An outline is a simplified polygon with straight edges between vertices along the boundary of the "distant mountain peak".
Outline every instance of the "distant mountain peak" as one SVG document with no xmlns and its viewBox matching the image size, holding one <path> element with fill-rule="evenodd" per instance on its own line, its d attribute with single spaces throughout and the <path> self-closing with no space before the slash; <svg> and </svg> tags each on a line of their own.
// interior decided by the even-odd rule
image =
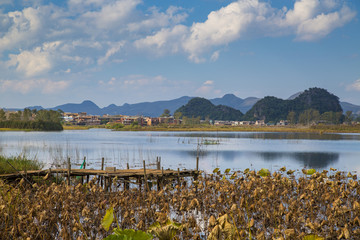
<svg viewBox="0 0 360 240">
<path fill-rule="evenodd" d="M 237 98 L 236 95 L 235 95 L 231 93 L 227 94 L 226 94 L 221 98 Z"/>
<path fill-rule="evenodd" d="M 90 100 L 85 100 L 80 104 L 85 105 L 96 105 L 97 106 L 95 103 Z"/>
<path fill-rule="evenodd" d="M 304 91 L 299 91 L 301 92 L 298 92 L 290 96 L 287 100 L 292 100 L 296 98 L 301 95 Z"/>
</svg>

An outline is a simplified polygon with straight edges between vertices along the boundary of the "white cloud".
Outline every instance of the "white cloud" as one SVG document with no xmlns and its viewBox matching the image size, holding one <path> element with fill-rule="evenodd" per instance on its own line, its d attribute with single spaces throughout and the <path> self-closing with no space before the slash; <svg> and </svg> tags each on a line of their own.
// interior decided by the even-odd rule
<svg viewBox="0 0 360 240">
<path fill-rule="evenodd" d="M 134 45 L 138 48 L 146 48 L 159 51 L 163 54 L 169 52 L 173 53 L 182 51 L 187 53 L 191 61 L 198 63 L 206 60 L 203 55 L 210 50 L 217 47 L 221 47 L 237 40 L 245 38 L 269 36 L 276 37 L 287 35 L 295 35 L 295 39 L 301 41 L 313 41 L 324 37 L 336 29 L 344 25 L 355 18 L 356 12 L 345 5 L 333 0 L 299 0 L 295 2 L 294 8 L 289 10 L 285 7 L 281 9 L 274 9 L 268 2 L 264 2 L 257 0 L 238 0 L 216 11 L 211 12 L 208 16 L 206 21 L 193 23 L 190 27 L 179 25 L 172 27 L 163 28 L 151 35 L 136 41 Z M 215 61 L 219 55 L 218 49 L 210 57 L 210 61 Z"/>
<path fill-rule="evenodd" d="M 265 3 L 261 3 L 257 0 L 242 0 L 240 1 L 234 2 L 220 9 L 221 10 L 211 12 L 205 22 L 194 23 L 190 29 L 191 34 L 186 40 L 183 45 L 185 50 L 190 53 L 189 59 L 197 61 L 199 55 L 210 48 L 216 46 L 224 45 L 242 37 L 251 23 L 255 21 L 268 12 L 268 5 Z"/>
<path fill-rule="evenodd" d="M 203 83 L 200 87 L 195 90 L 195 93 L 203 97 L 210 97 L 217 96 L 221 94 L 221 90 L 215 88 L 214 83 L 214 81 L 210 80 L 208 80 L 204 82 Z"/>
<path fill-rule="evenodd" d="M 149 77 L 141 75 L 132 75 L 128 76 L 124 79 L 121 80 L 121 85 L 125 87 L 125 88 L 129 87 L 133 87 L 137 88 L 147 86 L 160 85 L 167 79 L 162 76 L 161 75 L 153 77 Z"/>
<path fill-rule="evenodd" d="M 326 36 L 335 29 L 344 25 L 348 22 L 355 17 L 356 14 L 347 7 L 345 6 L 338 12 L 334 12 L 326 14 L 320 14 L 313 18 L 305 21 L 300 24 L 297 29 L 297 39 L 300 40 L 310 41 L 318 39 Z"/>
<path fill-rule="evenodd" d="M 162 29 L 154 35 L 145 37 L 147 38 L 136 40 L 134 43 L 135 47 L 139 49 L 148 49 L 157 52 L 159 55 L 165 52 L 178 53 L 181 49 L 181 43 L 185 38 L 189 29 L 183 25 L 177 25 L 172 28 L 164 28 Z"/>
<path fill-rule="evenodd" d="M 138 31 L 149 31 L 150 29 L 150 33 L 154 28 L 162 27 L 166 27 L 172 25 L 178 24 L 184 21 L 188 16 L 188 14 L 184 12 L 181 11 L 184 9 L 177 7 L 171 6 L 165 11 L 167 12 L 159 12 L 159 9 L 154 7 L 150 9 L 152 11 L 151 12 L 150 16 L 142 20 L 137 22 L 133 22 L 129 23 L 128 27 L 131 32 Z"/>
<path fill-rule="evenodd" d="M 99 11 L 90 11 L 83 14 L 83 16 L 86 20 L 91 22 L 91 23 L 99 28 L 104 29 L 109 29 L 123 25 L 123 20 L 132 15 L 131 14 L 135 8 L 142 1 L 138 0 L 121 0 L 117 1 L 113 1 L 111 4 L 103 5 Z"/>
<path fill-rule="evenodd" d="M 2 92 L 8 91 L 19 92 L 23 94 L 25 94 L 34 91 L 40 91 L 45 94 L 51 94 L 60 92 L 65 89 L 70 85 L 70 81 L 53 81 L 46 79 L 29 79 L 25 80 L 0 80 L 0 88 Z"/>
<path fill-rule="evenodd" d="M 60 42 L 53 42 L 49 43 L 44 43 L 42 47 L 38 47 L 31 51 L 23 51 L 17 55 L 13 54 L 9 55 L 10 59 L 7 63 L 8 66 L 16 66 L 16 70 L 25 74 L 25 76 L 29 77 L 40 74 L 46 72 L 52 68 L 52 62 L 51 53 L 59 46 Z"/>
<path fill-rule="evenodd" d="M 347 90 L 351 90 L 360 91 L 360 79 L 357 80 L 352 83 L 352 84 L 347 87 Z"/>
<path fill-rule="evenodd" d="M 291 34 L 297 41 L 313 41 L 324 37 L 336 29 L 343 26 L 355 17 L 356 12 L 346 6 L 346 1 L 330 0 L 296 0 L 293 8 L 276 9 L 270 5 L 271 1 L 253 0 L 238 0 L 208 14 L 207 19 L 202 22 L 194 22 L 191 26 L 184 25 L 190 11 L 173 5 L 163 11 L 156 7 L 151 7 L 145 11 L 138 6 L 143 5 L 142 0 L 68 0 L 66 6 L 58 6 L 54 4 L 36 4 L 37 7 L 28 7 L 21 10 L 5 13 L 0 12 L 0 56 L 4 55 L 2 61 L 7 61 L 11 74 L 12 68 L 28 77 L 34 76 L 50 72 L 56 67 L 55 72 L 61 72 L 71 67 L 72 72 L 78 73 L 93 64 L 103 65 L 109 62 L 121 62 L 135 50 L 139 51 L 144 50 L 158 55 L 173 54 L 186 54 L 191 61 L 198 63 L 208 60 L 215 61 L 219 58 L 221 50 L 227 45 L 240 39 L 248 39 L 265 36 L 277 37 Z M 45 43 L 61 41 L 61 46 L 51 49 L 45 49 Z M 99 69 L 103 66 L 95 66 Z"/>
<path fill-rule="evenodd" d="M 109 49 L 107 50 L 106 55 L 98 59 L 98 64 L 101 65 L 105 63 L 109 58 L 115 54 L 120 51 L 120 49 L 124 46 L 124 42 L 123 41 L 119 42 L 109 44 L 111 45 Z"/>
<path fill-rule="evenodd" d="M 19 46 L 19 42 L 26 45 L 32 41 L 34 37 L 38 34 L 42 26 L 40 17 L 38 15 L 38 10 L 31 8 L 27 8 L 22 11 L 18 11 L 10 12 L 6 14 L 0 14 L 4 22 L 8 22 L 9 26 L 6 32 L 0 33 L 0 53 L 5 50 L 15 47 Z"/>
<path fill-rule="evenodd" d="M 293 9 L 288 11 L 286 14 L 286 23 L 290 25 L 297 25 L 302 22 L 309 19 L 313 18 L 317 12 L 318 9 L 320 4 L 319 0 L 302 0 L 295 2 L 294 7 Z"/>
<path fill-rule="evenodd" d="M 215 51 L 211 56 L 210 60 L 214 62 L 218 59 L 220 55 L 220 51 Z"/>
</svg>

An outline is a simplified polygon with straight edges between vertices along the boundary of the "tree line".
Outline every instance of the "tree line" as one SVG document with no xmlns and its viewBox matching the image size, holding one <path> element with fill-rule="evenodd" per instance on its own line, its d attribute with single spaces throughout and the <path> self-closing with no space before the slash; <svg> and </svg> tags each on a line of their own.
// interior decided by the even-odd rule
<svg viewBox="0 0 360 240">
<path fill-rule="evenodd" d="M 62 123 L 62 111 L 60 110 L 56 111 L 52 110 L 41 110 L 37 111 L 36 109 L 32 110 L 28 109 L 24 109 L 23 111 L 11 112 L 6 112 L 2 109 L 0 109 L 0 128 L 28 129 L 31 130 L 52 131 L 56 131 L 63 130 Z"/>
</svg>

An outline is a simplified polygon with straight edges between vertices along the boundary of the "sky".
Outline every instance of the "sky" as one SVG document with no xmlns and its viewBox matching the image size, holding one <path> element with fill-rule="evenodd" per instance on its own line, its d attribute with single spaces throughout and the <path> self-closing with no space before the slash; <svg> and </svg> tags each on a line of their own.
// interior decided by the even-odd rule
<svg viewBox="0 0 360 240">
<path fill-rule="evenodd" d="M 325 88 L 343 100 L 360 106 L 360 25 L 359 18 L 360 0 L 201 0 L 191 1 L 167 0 L 0 0 L 0 107 L 19 108 L 34 106 L 52 107 L 67 103 L 80 103 L 85 100 L 91 100 L 101 107 L 110 105 L 174 99 L 183 96 L 214 98 L 230 93 L 242 98 L 272 96 L 285 99 L 298 92 L 313 87 Z"/>
</svg>

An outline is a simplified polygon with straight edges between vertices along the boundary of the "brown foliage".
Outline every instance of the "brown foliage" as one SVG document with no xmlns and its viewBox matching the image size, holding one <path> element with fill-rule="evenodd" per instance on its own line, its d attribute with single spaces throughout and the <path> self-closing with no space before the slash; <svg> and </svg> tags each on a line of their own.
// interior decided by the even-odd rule
<svg viewBox="0 0 360 240">
<path fill-rule="evenodd" d="M 274 238 L 297 239 L 310 233 L 330 239 L 345 238 L 360 239 L 360 186 L 356 176 L 340 172 L 326 173 L 316 173 L 310 176 L 300 174 L 296 178 L 292 173 L 276 172 L 266 177 L 261 177 L 254 171 L 239 172 L 235 174 L 220 174 L 202 175 L 194 182 L 178 181 L 169 183 L 160 191 L 141 191 L 137 188 L 121 189 L 111 192 L 105 192 L 94 180 L 85 185 L 68 186 L 64 184 L 54 184 L 39 183 L 29 186 L 23 181 L 11 184 L 0 181 L 0 239 L 100 239 L 110 234 L 101 228 L 101 220 L 109 207 L 113 206 L 116 220 L 121 228 L 128 228 L 145 231 L 154 222 L 164 223 L 170 216 L 175 221 L 183 223 L 185 227 L 178 237 L 180 239 L 206 239 L 212 231 L 214 236 L 222 229 L 230 229 L 239 239 L 269 239 Z M 220 220 L 226 213 L 227 219 L 223 224 Z M 115 222 L 112 227 L 117 227 Z"/>
</svg>

